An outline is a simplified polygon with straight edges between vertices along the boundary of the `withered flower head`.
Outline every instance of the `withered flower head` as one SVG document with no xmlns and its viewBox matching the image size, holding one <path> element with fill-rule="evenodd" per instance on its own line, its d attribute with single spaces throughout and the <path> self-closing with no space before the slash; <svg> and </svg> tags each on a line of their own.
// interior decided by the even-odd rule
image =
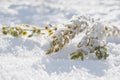
<svg viewBox="0 0 120 80">
<path fill-rule="evenodd" d="M 26 36 L 27 35 L 27 31 L 23 31 L 22 34 L 22 36 Z"/>
<path fill-rule="evenodd" d="M 48 26 L 45 26 L 45 30 L 48 30 L 49 29 Z"/>
<path fill-rule="evenodd" d="M 36 31 L 37 34 L 40 34 L 41 32 L 40 28 L 39 30 L 38 28 Z"/>
<path fill-rule="evenodd" d="M 5 27 L 2 27 L 2 29 L 3 31 L 8 29 L 6 28 L 8 27 L 3 26 Z"/>
</svg>

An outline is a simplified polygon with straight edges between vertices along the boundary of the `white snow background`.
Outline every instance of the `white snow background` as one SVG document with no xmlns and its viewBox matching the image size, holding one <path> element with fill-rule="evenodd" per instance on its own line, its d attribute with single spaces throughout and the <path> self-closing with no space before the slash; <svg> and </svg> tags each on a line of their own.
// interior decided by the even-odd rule
<svg viewBox="0 0 120 80">
<path fill-rule="evenodd" d="M 0 31 L 0 80 L 119 80 L 120 78 L 120 38 L 114 37 L 109 38 L 107 42 L 108 48 L 108 52 L 110 56 L 105 60 L 88 59 L 83 61 L 79 60 L 70 60 L 69 58 L 69 54 L 74 51 L 75 51 L 75 47 L 76 45 L 79 41 L 82 35 L 78 36 L 74 39 L 60 51 L 55 54 L 48 56 L 44 54 L 46 49 L 47 49 L 49 42 L 49 41 L 46 37 L 40 36 L 42 37 L 35 37 L 30 39 L 20 38 L 7 37 L 3 36 Z M 51 23 L 52 24 L 60 24 L 76 15 L 88 15 L 95 18 L 101 18 L 101 20 L 107 24 L 115 25 L 119 25 L 120 28 L 120 0 L 0 0 L 0 25 L 10 25 L 27 23 L 33 25 L 37 26 L 42 27 L 47 24 Z"/>
</svg>

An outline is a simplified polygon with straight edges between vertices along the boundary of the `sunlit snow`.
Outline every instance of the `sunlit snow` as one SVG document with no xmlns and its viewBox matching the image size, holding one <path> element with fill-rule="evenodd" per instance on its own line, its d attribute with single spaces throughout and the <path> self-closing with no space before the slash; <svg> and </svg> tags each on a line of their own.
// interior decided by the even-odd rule
<svg viewBox="0 0 120 80">
<path fill-rule="evenodd" d="M 80 60 L 71 60 L 69 59 L 69 55 L 71 52 L 76 50 L 75 46 L 76 46 L 83 35 L 79 35 L 61 50 L 55 54 L 46 56 L 45 53 L 46 49 L 48 49 L 49 41 L 47 37 L 43 36 L 36 37 L 28 39 L 26 38 L 15 38 L 8 36 L 4 36 L 0 31 L 0 80 L 119 80 L 120 78 L 120 38 L 118 37 L 111 37 L 107 39 L 107 43 L 109 56 L 106 60 L 98 60 L 90 59 L 82 61 Z M 62 24 L 68 20 L 72 18 L 72 16 L 81 15 L 88 15 L 95 18 L 100 18 L 105 24 L 114 25 L 120 27 L 120 0 L 0 0 L 0 28 L 1 30 L 1 25 L 6 25 L 23 24 L 25 23 L 33 25 L 40 27 L 44 27 L 45 25 L 50 23 L 55 25 L 58 24 Z"/>
</svg>

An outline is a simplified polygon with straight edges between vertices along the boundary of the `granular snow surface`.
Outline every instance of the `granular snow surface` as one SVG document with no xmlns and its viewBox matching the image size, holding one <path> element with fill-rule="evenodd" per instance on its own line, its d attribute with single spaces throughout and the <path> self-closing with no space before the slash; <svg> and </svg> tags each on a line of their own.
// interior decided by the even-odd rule
<svg viewBox="0 0 120 80">
<path fill-rule="evenodd" d="M 0 80 L 119 80 L 120 78 L 120 37 L 111 37 L 107 39 L 107 43 L 109 56 L 106 60 L 88 59 L 83 60 L 85 61 L 77 60 L 70 60 L 69 58 L 69 54 L 74 51 L 76 50 L 76 46 L 79 41 L 82 37 L 83 36 L 82 34 L 75 37 L 68 45 L 64 46 L 64 48 L 55 54 L 46 56 L 45 53 L 46 50 L 49 46 L 49 41 L 47 37 L 43 36 L 36 37 L 28 39 L 24 38 L 15 38 L 8 36 L 4 36 L 0 31 Z M 97 18 L 101 18 L 102 21 L 107 24 L 111 25 L 115 25 L 119 27 L 120 27 L 120 0 L 57 0 L 5 0 L 0 0 L 0 25 L 8 25 L 21 24 L 26 23 L 34 25 L 41 27 L 45 25 L 50 23 L 55 25 L 56 24 L 62 24 L 62 23 L 76 15 L 88 15 L 97 19 Z"/>
</svg>

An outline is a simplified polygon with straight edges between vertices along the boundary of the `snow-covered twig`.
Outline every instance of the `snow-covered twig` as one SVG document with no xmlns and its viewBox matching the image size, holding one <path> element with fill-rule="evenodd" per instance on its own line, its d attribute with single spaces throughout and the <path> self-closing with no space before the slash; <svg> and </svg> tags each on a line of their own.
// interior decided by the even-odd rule
<svg viewBox="0 0 120 80">
<path fill-rule="evenodd" d="M 120 34 L 120 29 L 118 27 L 114 26 L 107 26 L 98 20 L 93 18 L 91 18 L 87 16 L 76 16 L 78 17 L 74 17 L 70 20 L 62 25 L 58 26 L 54 26 L 54 28 L 51 24 L 50 26 L 52 26 L 51 28 L 47 27 L 50 25 L 43 27 L 45 28 L 40 28 L 26 24 L 20 26 L 20 25 L 15 26 L 11 27 L 9 27 L 3 26 L 1 31 L 2 31 L 3 34 L 6 35 L 10 34 L 11 35 L 14 37 L 21 37 L 25 36 L 30 37 L 42 34 L 46 34 L 46 30 L 47 31 L 47 35 L 49 35 L 51 41 L 50 44 L 51 48 L 46 51 L 46 55 L 54 53 L 59 51 L 66 45 L 77 35 L 84 32 L 85 34 L 85 36 L 80 41 L 78 45 L 76 45 L 79 49 L 75 52 L 71 54 L 71 59 L 76 59 L 81 58 L 82 61 L 86 55 L 91 54 L 91 53 L 95 55 L 99 59 L 106 59 L 108 56 L 107 50 L 106 39 L 110 36 L 119 36 Z"/>
<path fill-rule="evenodd" d="M 69 21 L 64 24 L 62 29 L 61 29 L 55 33 L 51 35 L 52 39 L 51 37 L 51 48 L 48 50 L 47 50 L 46 54 L 50 54 L 54 52 L 58 52 L 60 50 L 64 47 L 64 45 L 68 44 L 70 40 L 74 38 L 75 36 L 76 35 L 82 32 L 87 30 L 88 29 L 93 25 L 94 21 L 94 19 L 89 17 L 83 16 L 76 16 L 78 17 L 74 17 Z"/>
</svg>

